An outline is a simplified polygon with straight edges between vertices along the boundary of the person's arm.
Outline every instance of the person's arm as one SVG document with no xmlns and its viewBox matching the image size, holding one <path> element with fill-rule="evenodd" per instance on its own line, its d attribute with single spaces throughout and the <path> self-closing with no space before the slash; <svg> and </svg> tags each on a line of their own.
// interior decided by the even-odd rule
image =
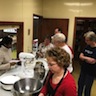
<svg viewBox="0 0 96 96">
<path fill-rule="evenodd" d="M 64 96 L 78 96 L 77 93 L 76 86 L 71 86 L 71 83 L 70 86 L 67 88 L 66 89 Z"/>
<path fill-rule="evenodd" d="M 40 43 L 38 49 L 40 52 L 42 49 L 43 43 Z"/>
<path fill-rule="evenodd" d="M 67 77 L 66 81 L 64 85 L 65 86 L 61 86 L 63 87 L 61 90 L 64 88 L 63 93 L 64 91 L 64 95 L 62 96 L 79 96 L 77 94 L 77 90 L 76 83 L 73 77 L 71 76 L 73 75 L 69 75 L 69 77 Z M 67 76 L 68 76 L 68 75 L 67 74 Z"/>
<path fill-rule="evenodd" d="M 2 52 L 0 54 L 0 70 L 5 70 L 10 68 L 10 63 L 6 63 L 2 62 L 4 61 L 4 56 Z"/>
<path fill-rule="evenodd" d="M 81 60 L 91 64 L 95 64 L 96 62 L 96 60 L 93 58 L 85 56 L 84 55 L 82 52 L 79 57 Z"/>
<path fill-rule="evenodd" d="M 47 83 L 45 83 L 40 92 L 38 96 L 46 96 L 47 92 Z"/>
<path fill-rule="evenodd" d="M 11 65 L 10 67 L 10 63 L 5 63 L 7 64 L 1 64 L 0 66 L 0 70 L 5 70 L 10 69 Z"/>
<path fill-rule="evenodd" d="M 44 85 L 41 90 L 38 96 L 46 96 L 48 90 L 47 89 L 47 85 L 50 77 L 52 73 L 49 71 L 45 81 Z"/>
<path fill-rule="evenodd" d="M 45 94 L 41 93 L 37 96 L 45 96 L 43 95 Z"/>
<path fill-rule="evenodd" d="M 88 59 L 86 55 L 85 57 L 83 53 L 82 52 L 79 56 L 80 59 L 84 61 L 86 61 Z"/>
<path fill-rule="evenodd" d="M 12 62 L 11 64 L 10 62 L 4 63 L 4 55 L 0 53 L 0 70 L 6 70 L 11 68 L 11 66 L 13 66 L 17 63 Z"/>
</svg>

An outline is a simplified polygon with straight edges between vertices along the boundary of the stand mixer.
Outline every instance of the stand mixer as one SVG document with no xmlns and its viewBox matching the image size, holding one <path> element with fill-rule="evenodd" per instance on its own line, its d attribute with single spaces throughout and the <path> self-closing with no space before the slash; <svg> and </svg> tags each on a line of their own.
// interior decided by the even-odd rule
<svg viewBox="0 0 96 96">
<path fill-rule="evenodd" d="M 46 60 L 44 60 L 44 58 L 39 59 L 35 59 L 35 55 L 31 54 L 33 53 L 28 53 L 22 52 L 19 54 L 19 58 L 21 62 L 21 72 L 20 76 L 23 77 L 21 76 L 26 77 L 32 77 L 37 79 L 41 79 L 40 80 L 42 83 L 44 81 L 49 70 L 48 65 Z M 26 66 L 28 66 L 29 64 L 29 68 L 27 70 Z"/>
<path fill-rule="evenodd" d="M 22 52 L 19 54 L 19 58 L 21 62 L 21 68 L 22 74 L 27 75 L 26 72 L 26 65 L 32 63 L 33 59 L 34 61 L 35 56 L 31 53 Z M 28 73 L 28 72 L 27 71 L 27 73 Z"/>
</svg>

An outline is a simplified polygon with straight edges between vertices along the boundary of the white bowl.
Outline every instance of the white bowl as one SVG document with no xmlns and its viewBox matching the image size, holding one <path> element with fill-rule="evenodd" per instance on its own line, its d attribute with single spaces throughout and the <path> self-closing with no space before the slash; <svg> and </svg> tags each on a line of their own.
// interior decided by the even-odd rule
<svg viewBox="0 0 96 96">
<path fill-rule="evenodd" d="M 12 75 L 8 75 L 10 76 L 5 76 L 0 79 L 1 85 L 2 88 L 6 90 L 11 90 L 13 88 L 13 84 L 17 81 L 20 80 L 20 77 Z"/>
</svg>

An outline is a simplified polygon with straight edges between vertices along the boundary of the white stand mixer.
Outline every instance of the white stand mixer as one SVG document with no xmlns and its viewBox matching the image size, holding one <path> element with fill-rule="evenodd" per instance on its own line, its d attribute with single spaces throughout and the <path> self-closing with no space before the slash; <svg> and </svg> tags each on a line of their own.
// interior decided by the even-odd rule
<svg viewBox="0 0 96 96">
<path fill-rule="evenodd" d="M 21 62 L 21 67 L 22 73 L 26 75 L 25 73 L 27 72 L 25 72 L 26 70 L 25 66 L 26 68 L 26 63 L 31 63 L 31 61 L 33 61 L 35 57 L 32 53 L 21 52 L 19 55 L 19 58 Z"/>
</svg>

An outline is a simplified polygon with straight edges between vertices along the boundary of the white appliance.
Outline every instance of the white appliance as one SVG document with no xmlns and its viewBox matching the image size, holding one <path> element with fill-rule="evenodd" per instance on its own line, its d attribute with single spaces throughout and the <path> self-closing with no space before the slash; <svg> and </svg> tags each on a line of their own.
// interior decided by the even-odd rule
<svg viewBox="0 0 96 96">
<path fill-rule="evenodd" d="M 21 69 L 22 73 L 21 71 L 22 74 L 21 75 L 25 77 L 28 77 L 30 74 L 30 77 L 33 77 L 34 73 L 34 70 L 30 70 L 26 69 L 27 64 L 30 64 L 34 61 L 35 57 L 32 53 L 21 52 L 20 54 L 19 52 L 19 58 L 21 62 Z M 30 71 L 30 72 L 29 73 L 29 71 Z"/>
</svg>

